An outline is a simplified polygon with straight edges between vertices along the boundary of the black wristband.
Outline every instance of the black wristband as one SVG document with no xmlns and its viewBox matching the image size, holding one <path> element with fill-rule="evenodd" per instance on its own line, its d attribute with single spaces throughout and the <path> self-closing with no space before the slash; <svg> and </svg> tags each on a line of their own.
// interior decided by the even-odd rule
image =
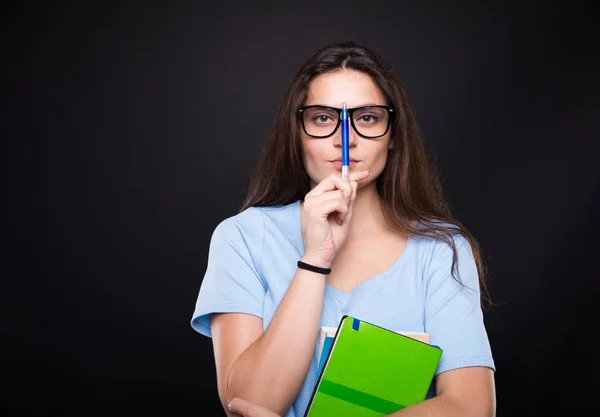
<svg viewBox="0 0 600 417">
<path fill-rule="evenodd" d="M 297 265 L 299 268 L 322 274 L 327 275 L 331 273 L 331 269 L 329 268 L 323 268 L 315 266 L 305 263 L 301 261 L 298 261 Z"/>
</svg>

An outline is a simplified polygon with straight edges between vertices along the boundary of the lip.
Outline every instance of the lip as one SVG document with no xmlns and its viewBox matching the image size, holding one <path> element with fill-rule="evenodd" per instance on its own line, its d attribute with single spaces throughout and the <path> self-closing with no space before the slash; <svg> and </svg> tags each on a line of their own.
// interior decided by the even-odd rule
<svg viewBox="0 0 600 417">
<path fill-rule="evenodd" d="M 342 158 L 330 161 L 336 169 L 341 170 L 342 166 Z M 356 165 L 356 164 L 361 161 L 350 158 L 352 159 L 349 160 L 349 166 L 350 168 Z"/>
</svg>

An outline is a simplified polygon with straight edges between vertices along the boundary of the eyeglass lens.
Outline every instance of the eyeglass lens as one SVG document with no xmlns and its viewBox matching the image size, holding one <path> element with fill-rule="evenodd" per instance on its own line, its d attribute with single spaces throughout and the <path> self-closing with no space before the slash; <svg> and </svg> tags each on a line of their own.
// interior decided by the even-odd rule
<svg viewBox="0 0 600 417">
<path fill-rule="evenodd" d="M 365 107 L 355 109 L 352 114 L 352 121 L 355 128 L 360 135 L 367 137 L 375 137 L 383 135 L 387 131 L 389 115 L 387 109 L 379 107 Z M 334 109 L 323 107 L 311 107 L 303 110 L 303 123 L 307 134 L 311 136 L 318 136 L 322 137 L 331 135 L 338 126 L 339 113 Z"/>
</svg>

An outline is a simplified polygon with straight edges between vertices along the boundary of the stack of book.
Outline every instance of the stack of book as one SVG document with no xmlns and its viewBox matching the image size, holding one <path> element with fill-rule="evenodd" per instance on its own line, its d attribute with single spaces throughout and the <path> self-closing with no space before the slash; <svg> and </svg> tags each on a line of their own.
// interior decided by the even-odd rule
<svg viewBox="0 0 600 417">
<path fill-rule="evenodd" d="M 349 316 L 343 316 L 338 327 L 322 327 L 319 348 L 318 379 L 304 417 L 338 416 L 353 417 L 372 417 L 383 416 L 424 400 L 435 373 L 442 354 L 442 348 L 430 344 L 429 334 L 421 332 L 395 332 Z"/>
</svg>

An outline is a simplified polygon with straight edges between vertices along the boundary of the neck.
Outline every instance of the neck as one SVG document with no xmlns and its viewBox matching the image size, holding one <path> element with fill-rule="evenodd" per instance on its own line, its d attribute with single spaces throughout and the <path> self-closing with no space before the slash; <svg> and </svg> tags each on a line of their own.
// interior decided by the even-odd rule
<svg viewBox="0 0 600 417">
<path fill-rule="evenodd" d="M 354 204 L 353 211 L 348 238 L 353 240 L 354 236 L 365 236 L 383 232 L 390 229 L 383 215 L 381 198 L 378 193 L 375 182 L 373 182 L 367 186 L 358 190 Z"/>
</svg>

